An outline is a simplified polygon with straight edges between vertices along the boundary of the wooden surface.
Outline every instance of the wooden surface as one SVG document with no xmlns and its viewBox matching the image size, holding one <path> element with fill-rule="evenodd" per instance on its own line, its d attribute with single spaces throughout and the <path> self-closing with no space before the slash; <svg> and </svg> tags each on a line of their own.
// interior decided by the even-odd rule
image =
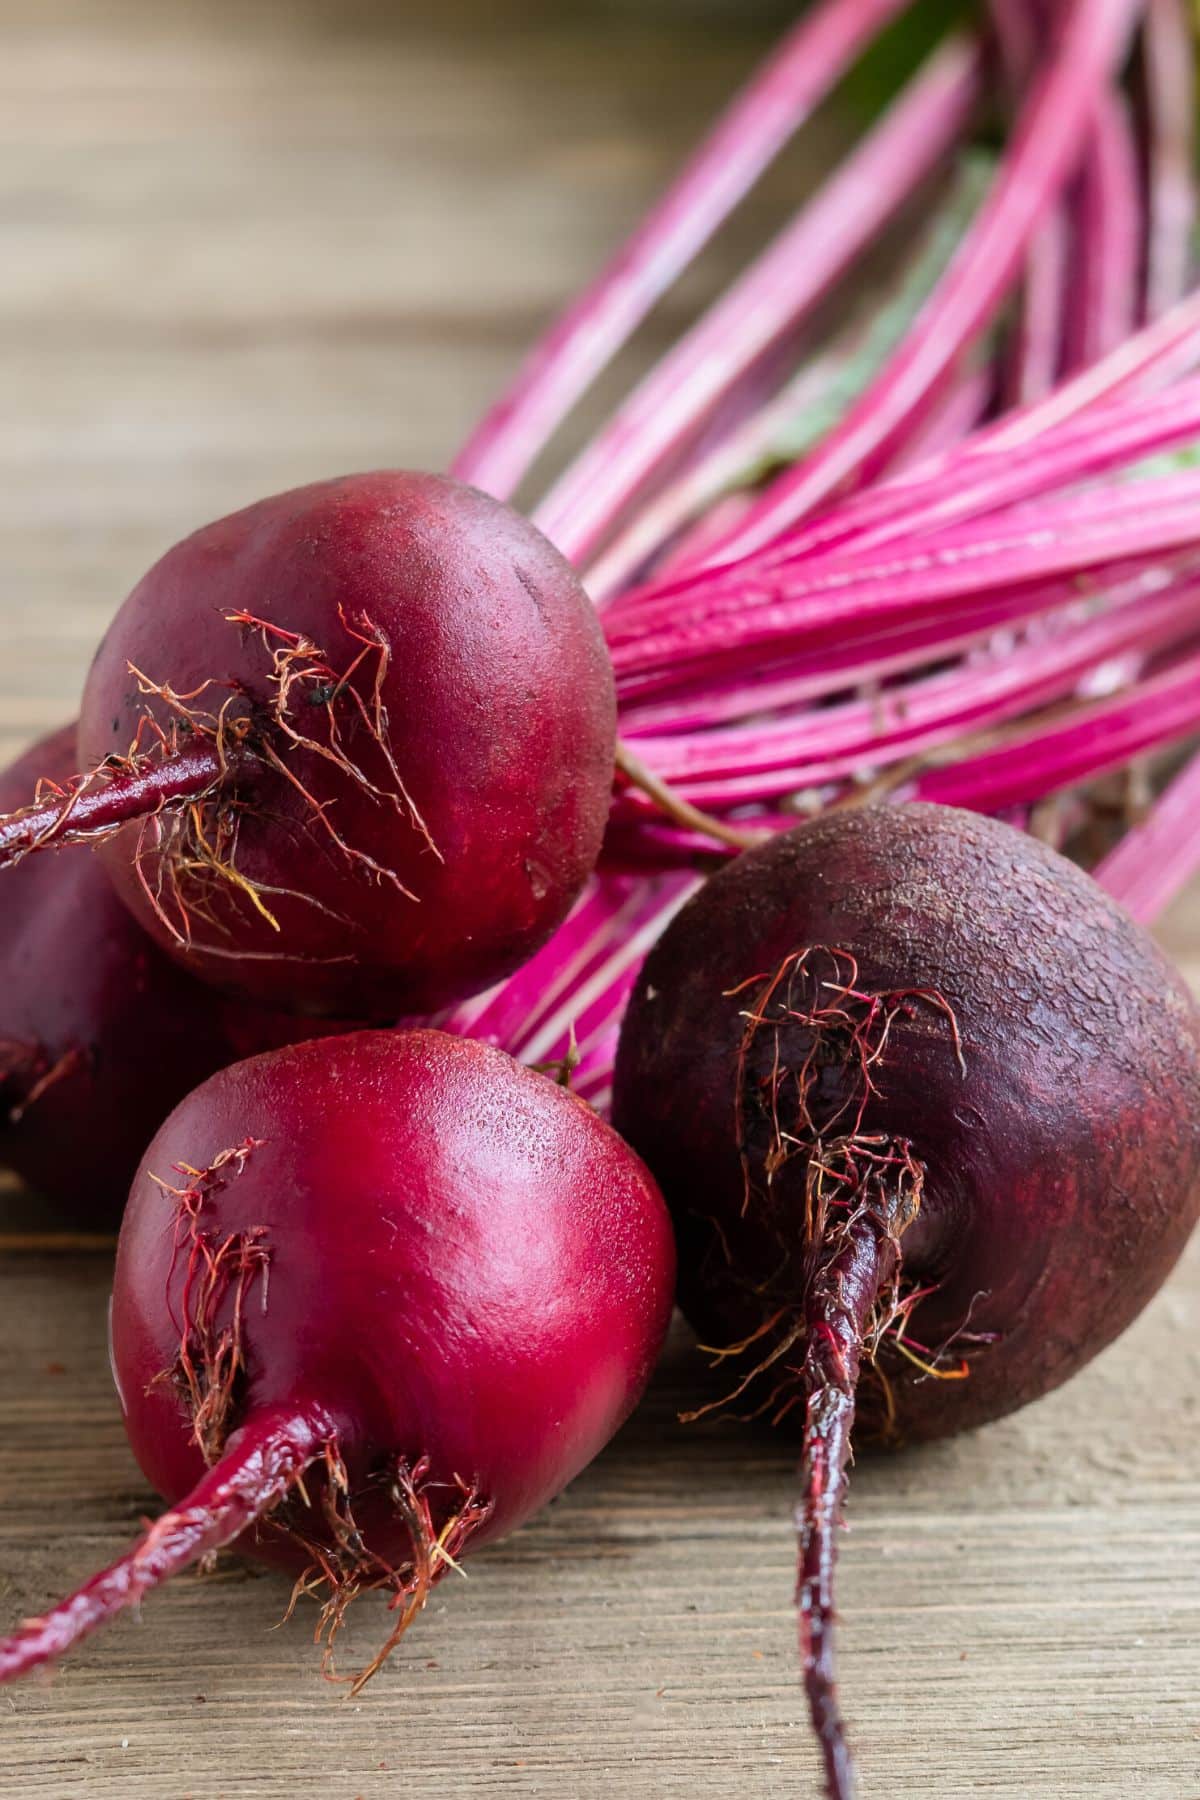
<svg viewBox="0 0 1200 1800">
<path fill-rule="evenodd" d="M 100 627 L 145 564 L 185 529 L 263 492 L 348 466 L 441 462 L 548 311 L 596 262 L 752 55 L 775 8 L 576 0 L 553 4 L 151 4 L 151 0 L 2 0 L 0 26 L 0 751 L 67 715 Z M 553 1509 L 444 1587 L 401 1653 L 357 1703 L 322 1685 L 302 1617 L 274 1632 L 285 1596 L 277 1580 L 236 1572 L 183 1580 L 42 1683 L 0 1697 L 0 1793 L 18 1797 L 165 1800 L 551 1795 L 569 1800 L 777 1800 L 816 1793 L 814 1761 L 795 1680 L 789 1452 L 768 1439 L 674 1424 L 692 1353 L 680 1336 L 643 1413 Z M 1138 1327 L 1062 1393 L 974 1438 L 858 1468 L 842 1570 L 844 1691 L 870 1800 L 946 1800 L 953 1795 L 1196 1800 L 1200 1788 L 1200 1250 L 1198 1245 Z M 124 1445 L 106 1368 L 104 1259 L 10 1257 L 0 1274 L 0 1615 L 14 1621 L 116 1551 L 153 1503 Z M 663 336 L 761 226 L 761 211 L 665 312 L 647 341 Z M 1166 938 L 1200 980 L 1200 903 L 1169 920 Z M 369 1602 L 349 1630 L 347 1661 L 375 1646 L 382 1620 Z M 774 201 L 805 177 L 802 159 L 768 189 Z"/>
</svg>

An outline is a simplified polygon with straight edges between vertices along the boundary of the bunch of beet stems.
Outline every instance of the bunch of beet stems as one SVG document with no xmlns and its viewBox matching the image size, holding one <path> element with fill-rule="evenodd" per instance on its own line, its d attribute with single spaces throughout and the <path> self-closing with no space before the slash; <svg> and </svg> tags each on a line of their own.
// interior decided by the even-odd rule
<svg viewBox="0 0 1200 1800">
<path fill-rule="evenodd" d="M 1140 920 L 1152 922 L 1200 864 L 1200 614 L 1200 295 L 1189 292 L 1194 221 L 1194 44 L 1183 0 L 989 0 L 986 44 L 961 35 L 944 44 L 767 251 L 638 386 L 535 509 L 536 520 L 582 568 L 603 619 L 618 681 L 623 771 L 602 866 L 567 924 L 530 965 L 447 1021 L 531 1061 L 566 1068 L 578 1092 L 607 1109 L 620 1019 L 645 954 L 718 856 L 818 809 L 919 796 L 1001 814 L 1080 854 L 1094 838 L 1102 799 L 1120 803 L 1092 872 Z M 463 454 L 458 472 L 511 493 L 570 404 L 785 138 L 894 8 L 828 0 L 804 21 L 730 111 L 632 241 L 546 339 Z M 844 284 L 868 246 L 964 147 L 984 94 L 997 93 L 1014 118 L 1006 146 L 959 242 L 896 340 L 876 323 L 786 372 L 817 307 Z M 851 1791 L 836 1708 L 813 1706 L 834 1800 Z M 812 1673 L 803 1552 L 798 1590 L 806 1678 Z M 1122 80 L 1136 39 L 1137 109 Z"/>
<path fill-rule="evenodd" d="M 1183 0 L 993 0 L 977 34 L 948 38 L 773 243 L 636 388 L 533 512 L 538 522 L 581 566 L 603 617 L 619 685 L 623 768 L 602 869 L 553 943 L 503 986 L 456 1009 L 446 1022 L 536 1063 L 570 1063 L 576 1090 L 606 1108 L 619 1019 L 645 953 L 718 855 L 824 807 L 915 796 L 996 812 L 1067 845 L 1094 819 L 1096 783 L 1119 776 L 1123 835 L 1093 869 L 1141 920 L 1153 921 L 1200 865 L 1200 757 L 1172 768 L 1200 728 L 1200 394 L 1200 295 L 1188 293 L 1194 223 L 1192 37 Z M 901 7 L 828 0 L 803 20 L 739 97 L 632 239 L 544 340 L 463 452 L 455 472 L 508 496 L 532 467 L 561 417 L 850 62 Z M 1013 114 L 1007 144 L 969 218 L 956 222 L 959 241 L 933 278 L 914 272 L 919 301 L 901 333 L 871 321 L 788 376 L 787 356 L 822 301 L 843 289 L 864 251 L 961 155 L 987 98 Z M 1134 54 L 1139 78 L 1137 118 L 1121 79 Z M 833 401 L 838 411 L 815 442 L 807 424 Z M 1153 778 L 1165 758 L 1172 778 L 1155 797 Z"/>
</svg>

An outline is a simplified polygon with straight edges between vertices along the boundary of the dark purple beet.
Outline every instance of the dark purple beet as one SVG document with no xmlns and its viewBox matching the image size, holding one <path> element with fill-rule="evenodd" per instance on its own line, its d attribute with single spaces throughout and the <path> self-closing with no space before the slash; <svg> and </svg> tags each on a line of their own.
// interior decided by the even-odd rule
<svg viewBox="0 0 1200 1800">
<path fill-rule="evenodd" d="M 97 858 L 79 846 L 54 857 L 36 857 L 0 874 L 0 1166 L 15 1171 L 53 1202 L 60 1218 L 95 1230 L 116 1226 L 144 1146 L 175 1103 L 196 1084 L 237 1054 L 225 1029 L 231 1002 L 191 979 L 150 941 L 118 898 Z M 24 797 L 40 775 L 65 781 L 75 767 L 75 727 L 69 726 L 39 742 L 0 776 L 0 810 Z"/>
<path fill-rule="evenodd" d="M 753 850 L 713 878 L 673 923 L 647 962 L 623 1028 L 616 1078 L 614 1121 L 655 1172 L 674 1214 L 680 1245 L 680 1304 L 705 1345 L 746 1347 L 724 1364 L 739 1412 L 754 1412 L 804 1432 L 800 1602 L 806 1679 L 833 1795 L 848 1794 L 852 1777 L 836 1707 L 831 1640 L 833 1554 L 857 1392 L 860 1433 L 891 1442 L 934 1437 L 981 1424 L 1039 1397 L 1074 1373 L 1131 1322 L 1170 1271 L 1200 1211 L 1200 1015 L 1180 979 L 1148 936 L 1079 868 L 1010 826 L 953 809 L 917 805 L 835 813 Z"/>
<path fill-rule="evenodd" d="M 332 1025 L 272 1012 L 225 996 L 188 976 L 144 934 L 115 892 L 101 863 L 87 846 L 71 846 L 55 857 L 31 857 L 0 873 L 0 1167 L 15 1172 L 53 1204 L 55 1225 L 69 1223 L 92 1230 L 116 1229 L 144 1147 L 173 1106 L 201 1081 L 230 1061 L 335 1029 Z M 66 783 L 76 764 L 76 729 L 73 724 L 43 738 L 0 774 L 0 811 L 29 794 L 39 777 Z"/>
</svg>

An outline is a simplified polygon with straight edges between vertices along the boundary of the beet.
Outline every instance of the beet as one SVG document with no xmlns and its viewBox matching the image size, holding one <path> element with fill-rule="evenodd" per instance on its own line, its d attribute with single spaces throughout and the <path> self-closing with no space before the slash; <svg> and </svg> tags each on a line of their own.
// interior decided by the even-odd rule
<svg viewBox="0 0 1200 1800">
<path fill-rule="evenodd" d="M 572 567 L 527 521 L 479 492 L 435 476 L 380 472 L 327 481 L 272 497 L 206 527 L 173 548 L 134 589 L 110 627 L 87 678 L 79 725 L 78 784 L 0 823 L 0 862 L 77 838 L 94 837 L 115 884 L 141 925 L 192 972 L 271 1006 L 377 1020 L 431 1010 L 498 980 L 538 949 L 565 915 L 597 857 L 611 793 L 615 740 L 614 683 L 599 624 Z"/>
<path fill-rule="evenodd" d="M 674 1253 L 669 1217 L 649 1171 L 597 1114 L 563 1088 L 481 1043 L 428 1031 L 357 1033 L 267 1053 L 219 1072 L 180 1104 L 153 1140 L 134 1183 L 119 1243 L 112 1309 L 112 1362 L 133 1450 L 148 1478 L 174 1505 L 118 1563 L 0 1646 L 0 1680 L 50 1659 L 151 1587 L 228 1542 L 290 1571 L 303 1591 L 320 1593 L 327 1650 L 354 1592 L 376 1587 L 390 1594 L 396 1629 L 362 1678 L 374 1671 L 441 1575 L 462 1554 L 516 1527 L 564 1487 L 613 1435 L 641 1393 L 665 1335 L 673 1297 Z"/>
<path fill-rule="evenodd" d="M 145 1144 L 178 1099 L 236 1054 L 232 1040 L 260 1046 L 264 1022 L 191 979 L 151 942 L 116 896 L 102 866 L 87 849 L 75 848 L 53 858 L 32 858 L 0 876 L 0 1161 L 51 1200 L 60 1219 L 94 1229 L 115 1228 Z M 64 781 L 75 767 L 75 727 L 71 725 L 45 738 L 0 775 L 0 809 L 19 802 L 40 775 Z"/>
<path fill-rule="evenodd" d="M 703 1343 L 728 1352 L 720 1364 L 732 1408 L 803 1432 L 799 1602 L 806 1680 L 832 1796 L 849 1794 L 852 1776 L 836 1702 L 832 1641 L 834 1540 L 857 1401 L 859 1438 L 895 1443 L 968 1429 L 1025 1404 L 1067 1379 L 1129 1324 L 1170 1271 L 1200 1211 L 1200 1017 L 1183 984 L 1145 933 L 1076 866 L 1006 824 L 949 808 L 918 805 L 836 812 L 751 851 L 712 879 L 681 912 L 649 957 L 624 1023 L 617 1064 L 613 1118 L 659 1178 L 679 1233 L 681 1305 Z"/>
</svg>

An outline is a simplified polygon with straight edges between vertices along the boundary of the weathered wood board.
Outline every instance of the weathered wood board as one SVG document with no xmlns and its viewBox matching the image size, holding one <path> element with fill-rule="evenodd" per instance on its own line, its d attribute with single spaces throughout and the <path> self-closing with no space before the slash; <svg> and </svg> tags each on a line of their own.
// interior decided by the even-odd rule
<svg viewBox="0 0 1200 1800">
<path fill-rule="evenodd" d="M 673 164 L 786 8 L 653 3 L 211 1 L 2 0 L 0 46 L 0 754 L 69 714 L 93 641 L 128 585 L 181 532 L 260 493 L 345 467 L 442 461 L 555 303 L 577 285 Z M 0 1791 L 10 1800 L 264 1800 L 543 1795 L 582 1800 L 782 1800 L 816 1792 L 815 1763 L 795 1682 L 789 1451 L 735 1429 L 683 1429 L 673 1421 L 691 1353 L 680 1335 L 644 1412 L 556 1507 L 443 1588 L 417 1633 L 358 1703 L 323 1686 L 302 1616 L 275 1632 L 286 1595 L 274 1578 L 187 1579 L 82 1653 L 55 1679 L 0 1696 Z M 1200 1793 L 1200 1243 L 1142 1322 L 1065 1392 L 974 1438 L 858 1468 L 843 1564 L 844 1686 L 869 1798 L 927 1800 L 986 1794 L 1013 1800 L 1196 1800 Z M 0 1614 L 15 1620 L 116 1551 L 153 1503 L 124 1445 L 106 1367 L 104 1258 L 8 1256 L 0 1271 Z M 806 177 L 794 160 L 647 334 L 660 341 Z M 1200 895 L 1167 922 L 1168 941 L 1200 982 Z M 381 1614 L 368 1603 L 347 1632 L 347 1662 L 376 1642 Z M 27 1202 L 7 1194 L 7 1218 L 29 1217 Z"/>
</svg>

